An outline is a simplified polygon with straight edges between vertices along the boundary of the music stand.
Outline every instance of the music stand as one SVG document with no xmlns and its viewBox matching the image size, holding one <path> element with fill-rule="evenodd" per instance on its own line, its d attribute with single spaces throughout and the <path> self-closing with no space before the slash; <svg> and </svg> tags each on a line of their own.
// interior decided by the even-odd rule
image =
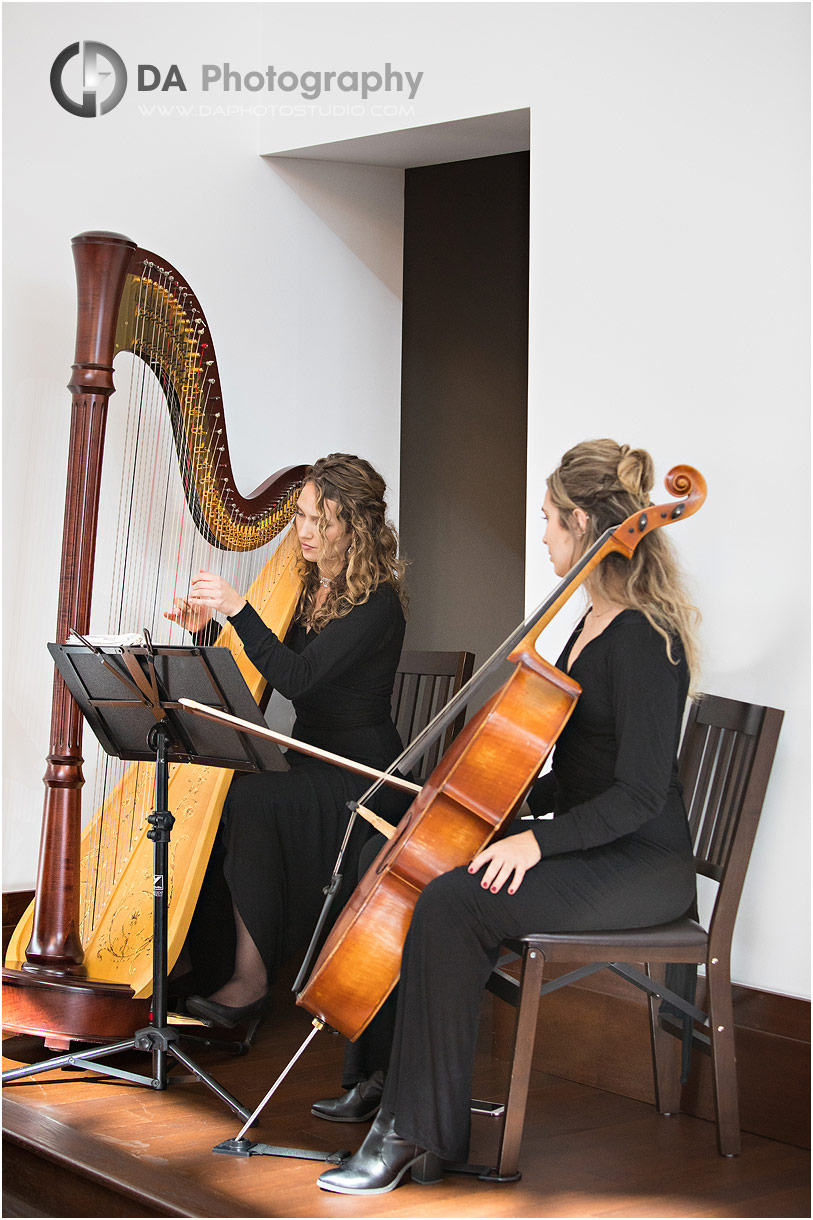
<svg viewBox="0 0 813 1220">
<path fill-rule="evenodd" d="M 153 992 L 150 1024 L 126 1040 L 73 1054 L 69 1053 L 2 1074 L 3 1083 L 61 1067 L 79 1067 L 164 1090 L 172 1083 L 167 1072 L 168 1055 L 178 1060 L 240 1116 L 247 1120 L 252 1113 L 189 1057 L 178 1045 L 181 1034 L 167 1020 L 167 928 L 169 845 L 174 818 L 168 807 L 169 763 L 198 763 L 246 771 L 289 769 L 277 744 L 265 738 L 251 736 L 185 713 L 178 700 L 183 694 L 262 726 L 265 722 L 228 648 L 153 646 L 146 631 L 144 644 L 133 646 L 101 646 L 79 637 L 80 644 L 47 645 L 73 697 L 106 752 L 123 760 L 156 762 L 156 809 L 147 819 L 153 827 L 146 836 L 154 842 L 153 937 Z M 151 1052 L 153 1077 L 143 1076 L 95 1061 L 133 1049 Z"/>
</svg>

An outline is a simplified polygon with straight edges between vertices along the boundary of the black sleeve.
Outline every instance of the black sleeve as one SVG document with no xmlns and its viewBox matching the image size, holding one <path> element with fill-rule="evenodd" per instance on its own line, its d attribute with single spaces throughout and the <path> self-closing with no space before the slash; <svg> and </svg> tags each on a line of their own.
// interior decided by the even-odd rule
<svg viewBox="0 0 813 1220">
<path fill-rule="evenodd" d="M 557 782 L 556 777 L 552 771 L 548 771 L 537 779 L 528 794 L 527 801 L 530 811 L 537 816 L 554 811 L 557 788 Z"/>
<path fill-rule="evenodd" d="M 372 593 L 368 601 L 354 607 L 345 617 L 330 621 L 307 645 L 301 654 L 294 653 L 265 625 L 256 610 L 248 603 L 230 619 L 245 647 L 246 654 L 266 680 L 286 698 L 293 699 L 333 680 L 364 657 L 382 641 L 391 628 L 396 611 L 397 597 L 388 595 L 386 587 Z"/>
<path fill-rule="evenodd" d="M 646 624 L 645 629 L 636 631 L 633 643 L 631 635 L 622 631 L 612 643 L 608 661 L 617 750 L 613 784 L 599 795 L 549 820 L 536 822 L 532 828 L 544 857 L 603 845 L 634 832 L 664 809 L 674 763 L 677 728 L 682 717 L 685 688 L 682 665 L 670 662 L 662 637 Z"/>
<path fill-rule="evenodd" d="M 201 629 L 196 632 L 192 633 L 192 638 L 195 645 L 201 647 L 214 646 L 222 628 L 220 623 L 216 618 L 212 617 Z"/>
</svg>

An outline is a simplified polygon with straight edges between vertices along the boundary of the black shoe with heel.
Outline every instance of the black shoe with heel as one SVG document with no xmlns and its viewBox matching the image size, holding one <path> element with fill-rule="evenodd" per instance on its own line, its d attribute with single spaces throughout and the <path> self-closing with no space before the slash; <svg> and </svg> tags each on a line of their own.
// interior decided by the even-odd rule
<svg viewBox="0 0 813 1220">
<path fill-rule="evenodd" d="M 225 1028 L 232 1028 L 243 1021 L 266 1014 L 269 1008 L 270 991 L 252 1003 L 241 1007 L 228 1006 L 200 996 L 190 996 L 186 1001 L 186 1012 Z"/>
<path fill-rule="evenodd" d="M 359 1082 L 341 1097 L 323 1099 L 312 1104 L 311 1113 L 315 1116 L 329 1121 L 340 1122 L 363 1122 L 375 1117 L 379 1110 L 383 1092 L 385 1075 L 383 1071 L 377 1071 L 367 1080 Z"/>
<path fill-rule="evenodd" d="M 400 1137 L 395 1130 L 393 1119 L 379 1113 L 360 1149 L 338 1167 L 328 1170 L 318 1178 L 319 1188 L 337 1193 L 360 1195 L 382 1194 L 391 1191 L 400 1184 L 407 1171 L 411 1170 L 412 1180 L 421 1184 L 434 1184 L 442 1180 L 442 1163 L 437 1156 Z"/>
</svg>

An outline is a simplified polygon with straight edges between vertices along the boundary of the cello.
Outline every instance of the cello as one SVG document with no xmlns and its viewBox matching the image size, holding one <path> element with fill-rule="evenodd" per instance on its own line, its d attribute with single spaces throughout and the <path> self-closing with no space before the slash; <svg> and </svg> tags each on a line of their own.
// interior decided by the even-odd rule
<svg viewBox="0 0 813 1220">
<path fill-rule="evenodd" d="M 581 690 L 577 682 L 542 659 L 535 646 L 539 635 L 571 595 L 608 554 L 631 557 L 641 540 L 654 530 L 694 514 L 705 501 L 706 483 L 698 471 L 686 465 L 673 467 L 665 477 L 667 492 L 685 499 L 644 509 L 603 533 L 560 582 L 549 598 L 526 619 L 392 766 L 405 774 L 431 734 L 437 735 L 499 664 L 507 658 L 516 666 L 511 676 L 472 718 L 451 745 L 368 870 L 333 927 L 296 1002 L 314 1016 L 317 1027 L 328 1025 L 353 1041 L 360 1036 L 398 982 L 402 949 L 417 900 L 424 887 L 436 876 L 468 862 L 508 825 L 521 805 L 572 712 Z M 379 779 L 359 801 L 361 807 L 377 790 Z"/>
</svg>

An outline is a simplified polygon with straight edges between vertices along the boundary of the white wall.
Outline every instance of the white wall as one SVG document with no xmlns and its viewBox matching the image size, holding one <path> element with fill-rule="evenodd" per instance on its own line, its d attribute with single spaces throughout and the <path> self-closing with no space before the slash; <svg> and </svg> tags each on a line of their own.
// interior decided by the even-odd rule
<svg viewBox="0 0 813 1220">
<path fill-rule="evenodd" d="M 572 10 L 544 57 L 532 125 L 532 274 L 528 521 L 528 590 L 531 603 L 539 601 L 550 571 L 537 543 L 545 472 L 569 446 L 584 436 L 607 436 L 649 448 L 657 461 L 659 498 L 667 468 L 683 461 L 697 466 L 709 482 L 708 500 L 698 515 L 670 530 L 702 609 L 705 664 L 699 689 L 785 709 L 786 715 L 736 930 L 731 971 L 739 982 L 809 997 L 810 928 L 809 507 L 809 182 L 806 12 L 799 5 L 643 5 L 591 8 L 589 18 Z M 553 660 L 570 615 L 563 614 L 549 645 Z"/>
<path fill-rule="evenodd" d="M 50 685 L 44 647 L 53 630 L 61 506 L 37 489 L 62 487 L 73 320 L 69 235 L 87 227 L 119 228 L 170 257 L 201 295 L 219 348 L 234 452 L 249 487 L 275 466 L 336 447 L 360 449 L 379 462 L 391 481 L 397 476 L 398 303 L 392 280 L 398 220 L 398 184 L 384 172 L 268 165 L 257 154 L 531 105 L 532 115 L 531 292 L 527 603 L 535 605 L 551 582 L 538 535 L 544 476 L 571 443 L 604 434 L 651 448 L 661 477 L 675 461 L 698 465 L 709 482 L 709 500 L 698 516 L 672 530 L 705 616 L 705 689 L 786 709 L 786 720 L 736 934 L 734 977 L 752 986 L 809 997 L 809 192 L 808 7 L 800 4 L 298 4 L 24 5 L 6 9 L 6 96 L 27 99 L 6 134 L 6 300 L 5 542 L 5 648 L 7 886 L 31 884 Z M 416 98 L 395 116 L 337 93 L 302 112 L 263 114 L 256 108 L 301 98 L 235 95 L 255 116 L 139 117 L 134 95 L 101 120 L 80 120 L 61 113 L 40 81 L 58 51 L 80 36 L 110 43 L 130 61 L 192 65 L 224 59 L 246 71 L 269 63 L 296 70 L 392 67 L 425 72 Z M 348 218 L 368 205 L 379 218 L 366 233 Z M 257 444 L 257 401 L 270 409 L 262 446 Z M 568 613 L 545 637 L 554 657 Z M 190 88 L 186 103 L 213 101 Z"/>
<path fill-rule="evenodd" d="M 378 467 L 388 482 L 393 513 L 397 514 L 399 473 L 401 267 L 403 172 L 364 167 L 336 182 L 298 167 L 279 167 L 259 157 L 254 119 L 141 115 L 130 89 L 117 109 L 98 119 L 81 119 L 60 110 L 48 89 L 48 72 L 56 54 L 78 38 L 93 38 L 119 50 L 132 71 L 138 62 L 184 65 L 243 58 L 260 44 L 262 11 L 255 5 L 29 5 L 6 8 L 4 49 L 6 98 L 27 98 L 5 135 L 5 396 L 3 417 L 4 597 L 3 889 L 30 888 L 35 879 L 50 713 L 52 665 L 45 644 L 54 637 L 70 406 L 67 384 L 74 352 L 75 292 L 70 238 L 93 228 L 119 231 L 169 259 L 192 286 L 204 307 L 217 348 L 232 459 L 239 486 L 249 493 L 278 468 L 338 450 L 360 452 Z M 362 211 L 367 216 L 363 241 L 348 230 L 347 214 Z"/>
</svg>

